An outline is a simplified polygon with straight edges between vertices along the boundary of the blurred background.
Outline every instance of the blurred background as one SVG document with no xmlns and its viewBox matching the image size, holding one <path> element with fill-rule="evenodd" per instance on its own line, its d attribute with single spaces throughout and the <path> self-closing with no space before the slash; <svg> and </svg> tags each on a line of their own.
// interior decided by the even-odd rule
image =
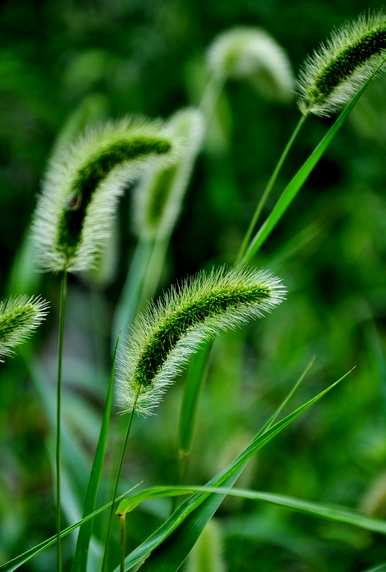
<svg viewBox="0 0 386 572">
<path fill-rule="evenodd" d="M 386 124 L 385 79 L 374 82 L 259 255 L 257 265 L 270 268 L 281 276 L 289 288 L 288 300 L 268 318 L 243 331 L 221 337 L 215 345 L 206 386 L 200 403 L 188 481 L 200 485 L 235 456 L 279 403 L 313 356 L 316 360 L 294 401 L 304 400 L 357 364 L 355 373 L 292 428 L 264 449 L 242 478 L 242 486 L 355 508 L 380 518 L 386 515 L 386 360 L 386 307 L 385 284 L 386 236 L 385 165 Z M 34 358 L 18 357 L 0 365 L 0 562 L 53 534 L 54 512 L 52 493 L 50 428 L 53 423 L 57 277 L 31 273 L 30 255 L 22 248 L 50 154 L 64 128 L 85 104 L 91 118 L 103 118 L 134 114 L 166 118 L 181 107 L 200 104 L 207 80 L 207 49 L 218 34 L 239 25 L 262 27 L 284 48 L 296 76 L 302 61 L 334 27 L 370 8 L 380 8 L 379 3 L 348 0 L 323 1 L 242 0 L 205 2 L 201 0 L 61 1 L 37 2 L 16 0 L 2 3 L 0 45 L 0 274 L 1 294 L 39 292 L 52 302 L 51 316 L 34 341 Z M 204 148 L 199 156 L 172 239 L 162 277 L 163 287 L 212 263 L 232 263 L 261 192 L 299 116 L 294 97 L 280 102 L 259 91 L 251 81 L 229 80 L 217 100 Z M 65 414 L 69 453 L 65 497 L 67 522 L 76 521 L 98 432 L 109 361 L 111 322 L 136 244 L 132 212 L 132 193 L 130 188 L 121 204 L 114 260 L 108 280 L 98 284 L 71 277 L 66 333 Z M 386 559 L 383 538 L 342 524 L 327 523 L 266 505 L 233 499 L 225 502 L 216 517 L 222 545 L 224 569 L 229 572 L 267 571 L 361 571 Z M 182 384 L 179 380 L 153 419 L 136 423 L 125 469 L 126 483 L 174 484 L 177 478 L 175 429 L 180 408 Z M 280 190 L 313 149 L 334 119 L 311 118 L 304 128 L 266 208 L 271 207 Z M 128 542 L 133 548 L 168 515 L 168 501 L 146 503 L 128 519 Z M 106 471 L 110 471 L 122 434 L 122 420 L 116 415 Z M 49 551 L 33 561 L 25 570 L 53 570 L 53 556 Z M 71 540 L 65 545 L 68 556 L 72 549 Z"/>
</svg>

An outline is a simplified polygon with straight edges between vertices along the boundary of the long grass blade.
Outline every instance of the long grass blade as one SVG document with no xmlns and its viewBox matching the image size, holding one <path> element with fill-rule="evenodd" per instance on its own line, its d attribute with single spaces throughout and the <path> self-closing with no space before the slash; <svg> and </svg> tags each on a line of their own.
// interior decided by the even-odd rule
<svg viewBox="0 0 386 572">
<path fill-rule="evenodd" d="M 145 561 L 143 570 L 150 570 L 156 572 L 163 570 L 170 572 L 178 569 L 193 546 L 204 527 L 219 507 L 225 495 L 218 495 L 214 496 L 209 493 L 196 493 L 181 504 L 165 522 L 142 543 L 129 554 L 126 559 L 126 571 Z M 270 428 L 262 433 L 258 431 L 254 438 L 242 453 L 225 469 L 210 480 L 206 485 L 212 487 L 232 487 L 253 454 L 261 449 L 316 403 L 350 374 L 352 369 L 335 382 L 277 422 Z M 169 538 L 175 530 L 176 534 Z"/>
<path fill-rule="evenodd" d="M 318 163 L 355 106 L 361 96 L 374 76 L 382 66 L 384 62 L 381 65 L 378 69 L 366 82 L 345 107 L 338 117 L 317 146 L 283 191 L 276 203 L 273 209 L 254 237 L 241 261 L 242 265 L 250 262 L 270 235 L 281 219 L 307 180 L 312 171 Z"/>
<path fill-rule="evenodd" d="M 0 565 L 0 570 L 4 572 L 12 572 L 18 569 L 22 566 L 47 549 L 56 544 L 57 540 L 57 535 L 55 534 L 47 539 L 4 563 Z M 113 501 L 110 501 L 100 507 L 87 515 L 77 522 L 60 531 L 60 536 L 61 540 L 73 532 L 78 528 L 102 513 L 111 507 Z M 116 500 L 121 500 L 133 491 L 133 490 L 141 484 L 137 483 L 125 492 L 119 496 Z"/>
<path fill-rule="evenodd" d="M 107 444 L 110 422 L 113 399 L 113 391 L 116 353 L 119 341 L 119 337 L 116 342 L 114 351 L 111 371 L 108 384 L 100 432 L 91 472 L 87 488 L 84 505 L 84 515 L 91 513 L 95 508 L 97 492 L 103 469 L 103 465 Z M 93 528 L 93 521 L 91 520 L 81 526 L 78 537 L 72 570 L 76 572 L 82 572 L 87 569 L 87 556 Z"/>
<path fill-rule="evenodd" d="M 186 376 L 183 394 L 181 409 L 179 419 L 179 456 L 181 464 L 185 466 L 190 453 L 193 436 L 198 400 L 201 388 L 205 380 L 205 376 L 209 356 L 213 343 L 206 343 L 196 356 L 192 360 Z"/>
<path fill-rule="evenodd" d="M 278 506 L 317 517 L 332 521 L 340 522 L 378 533 L 386 535 L 386 521 L 365 516 L 355 511 L 343 507 L 323 504 L 307 501 L 284 495 L 244 489 L 220 487 L 222 488 L 203 486 L 159 486 L 145 489 L 129 497 L 122 500 L 116 514 L 123 516 L 138 506 L 143 502 L 149 499 L 182 496 L 198 492 L 226 495 L 257 501 L 266 502 Z"/>
</svg>

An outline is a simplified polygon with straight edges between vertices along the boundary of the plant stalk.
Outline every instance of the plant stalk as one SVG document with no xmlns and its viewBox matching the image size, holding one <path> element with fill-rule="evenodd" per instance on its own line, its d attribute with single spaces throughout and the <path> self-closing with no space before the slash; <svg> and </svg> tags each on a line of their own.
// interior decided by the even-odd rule
<svg viewBox="0 0 386 572">
<path fill-rule="evenodd" d="M 307 115 L 302 114 L 291 135 L 277 163 L 258 203 L 239 250 L 236 261 L 236 267 L 242 263 L 244 255 L 252 237 L 253 232 L 256 226 L 268 198 L 277 180 L 278 176 L 287 157 L 301 129 L 305 122 Z"/>
<path fill-rule="evenodd" d="M 126 544 L 126 515 L 124 514 L 119 517 L 120 523 L 120 572 L 125 572 L 125 566 Z"/>
<path fill-rule="evenodd" d="M 57 560 L 57 571 L 62 572 L 62 549 L 60 533 L 61 529 L 61 408 L 62 386 L 62 372 L 63 352 L 64 330 L 65 311 L 67 288 L 67 271 L 65 270 L 62 274 L 60 286 L 59 305 L 59 323 L 57 349 L 57 378 L 56 421 L 56 520 L 57 542 L 57 550 L 56 554 Z"/>
<path fill-rule="evenodd" d="M 129 418 L 124 441 L 122 448 L 121 453 L 119 464 L 116 474 L 113 488 L 112 501 L 108 519 L 107 529 L 105 541 L 104 554 L 102 563 L 101 572 L 105 572 L 107 570 L 108 548 L 109 543 L 111 534 L 112 522 L 114 510 L 116 504 L 118 487 L 122 470 L 123 465 L 127 450 L 128 442 L 134 418 L 136 407 L 137 401 L 139 396 L 139 392 L 137 392 Z"/>
</svg>

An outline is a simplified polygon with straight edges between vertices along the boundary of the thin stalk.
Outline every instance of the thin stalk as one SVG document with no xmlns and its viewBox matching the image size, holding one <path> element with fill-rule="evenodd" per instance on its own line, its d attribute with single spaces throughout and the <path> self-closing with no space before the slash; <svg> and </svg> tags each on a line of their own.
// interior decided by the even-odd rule
<svg viewBox="0 0 386 572">
<path fill-rule="evenodd" d="M 120 515 L 119 519 L 120 523 L 120 572 L 125 572 L 125 566 L 126 544 L 126 515 L 124 514 L 125 515 Z"/>
<path fill-rule="evenodd" d="M 116 359 L 116 355 L 119 342 L 119 337 L 115 344 L 111 368 L 104 406 L 101 426 L 94 458 L 85 497 L 84 506 L 84 515 L 92 512 L 95 508 L 98 487 L 102 476 L 103 466 L 108 437 L 113 398 L 113 391 Z M 94 525 L 93 521 L 81 525 L 79 532 L 72 567 L 72 572 L 82 572 L 87 569 L 87 563 L 89 547 Z"/>
<path fill-rule="evenodd" d="M 255 228 L 268 198 L 277 180 L 278 176 L 287 157 L 299 133 L 307 118 L 307 115 L 302 114 L 291 135 L 282 153 L 258 203 L 246 233 L 243 239 L 236 261 L 236 266 L 239 265 L 242 260 L 248 246 L 251 240 L 253 232 Z"/>
<path fill-rule="evenodd" d="M 139 240 L 130 264 L 127 276 L 121 295 L 114 318 L 113 329 L 114 339 L 122 336 L 122 332 L 126 331 L 128 327 L 132 322 L 137 312 L 142 289 L 147 267 L 154 248 L 152 240 Z"/>
<path fill-rule="evenodd" d="M 57 571 L 62 572 L 62 549 L 60 533 L 61 529 L 61 440 L 61 406 L 62 384 L 63 341 L 64 339 L 64 328 L 65 310 L 67 287 L 67 272 L 63 271 L 60 285 L 59 308 L 59 323 L 57 349 L 57 397 L 56 401 L 57 405 L 56 410 L 56 520 L 57 542 Z"/>
<path fill-rule="evenodd" d="M 224 86 L 224 77 L 216 75 L 212 75 L 209 79 L 199 105 L 199 107 L 203 113 L 206 118 L 206 132 L 208 132 L 211 123 L 213 119 L 214 112 L 216 104 Z"/>
<path fill-rule="evenodd" d="M 108 548 L 111 534 L 112 522 L 114 510 L 116 504 L 118 487 L 124 461 L 126 455 L 128 442 L 135 413 L 137 401 L 139 396 L 139 392 L 137 392 L 134 402 L 133 407 L 130 414 L 125 437 L 121 452 L 119 464 L 116 474 L 114 483 L 111 508 L 110 509 L 107 527 L 107 531 L 105 541 L 104 553 L 101 570 L 103 572 L 107 571 Z"/>
<path fill-rule="evenodd" d="M 149 261 L 145 272 L 139 304 L 139 310 L 147 300 L 154 296 L 160 283 L 165 263 L 166 256 L 169 244 L 169 235 L 168 237 L 158 238 L 155 239 Z"/>
</svg>

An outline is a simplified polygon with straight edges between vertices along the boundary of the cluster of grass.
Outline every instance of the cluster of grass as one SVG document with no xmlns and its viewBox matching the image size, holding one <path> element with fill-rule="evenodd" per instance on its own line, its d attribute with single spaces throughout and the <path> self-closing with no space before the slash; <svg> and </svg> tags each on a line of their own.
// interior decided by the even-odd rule
<svg viewBox="0 0 386 572">
<path fill-rule="evenodd" d="M 276 246 L 264 262 L 273 271 L 286 268 L 286 281 L 297 298 L 294 315 L 280 313 L 286 297 L 286 286 L 269 271 L 260 269 L 261 248 L 288 217 L 287 212 L 308 180 L 372 81 L 381 74 L 386 56 L 386 17 L 382 14 L 362 17 L 334 33 L 328 44 L 305 62 L 297 83 L 300 118 L 256 204 L 245 233 L 227 266 L 207 260 L 207 268 L 172 286 L 159 298 L 151 300 L 165 278 L 168 256 L 199 153 L 222 153 L 213 135 L 220 102 L 229 80 L 248 81 L 268 98 L 290 102 L 295 81 L 285 52 L 264 30 L 241 27 L 217 37 L 207 54 L 207 79 L 199 107 L 182 109 L 165 122 L 128 118 L 103 122 L 98 98 L 85 101 L 66 124 L 54 147 L 32 222 L 10 276 L 9 291 L 43 291 L 48 272 L 54 276 L 50 299 L 57 300 L 55 386 L 47 381 L 44 370 L 53 338 L 48 332 L 47 346 L 26 345 L 20 354 L 19 370 L 31 380 L 38 397 L 37 406 L 47 419 L 48 450 L 54 494 L 49 495 L 48 528 L 56 534 L 28 545 L 0 565 L 0 570 L 14 570 L 46 561 L 58 570 L 178 570 L 184 567 L 191 572 L 244 569 L 240 560 L 225 556 L 223 534 L 228 533 L 229 552 L 235 537 L 241 537 L 236 554 L 243 554 L 243 541 L 247 542 L 245 562 L 249 562 L 247 541 L 264 535 L 284 549 L 280 525 L 276 526 L 269 506 L 283 507 L 331 525 L 334 542 L 339 542 L 339 525 L 344 525 L 341 542 L 352 533 L 353 552 L 360 541 L 370 543 L 369 534 L 386 534 L 386 523 L 377 516 L 383 490 L 379 483 L 363 501 L 363 512 L 309 500 L 293 481 L 291 489 L 296 495 L 257 491 L 252 487 L 255 455 L 300 418 L 312 419 L 316 404 L 354 370 L 343 354 L 341 375 L 285 414 L 302 381 L 313 372 L 307 349 L 299 347 L 293 356 L 285 336 L 290 320 L 301 330 L 304 324 L 303 295 L 296 295 L 299 269 L 290 272 L 292 262 L 321 230 L 312 220 L 288 242 Z M 23 296 L 4 302 L 0 307 L 0 355 L 7 356 L 46 316 L 47 304 L 39 298 Z M 114 281 L 119 245 L 119 213 L 125 192 L 136 187 L 131 216 L 138 239 L 120 295 L 106 318 L 102 290 Z M 254 414 L 265 385 L 256 392 L 256 372 L 264 379 L 263 369 L 247 363 L 259 354 L 276 375 L 288 366 L 289 373 L 302 370 L 273 406 Z M 300 168 L 287 161 L 312 115 L 334 116 Z M 87 304 L 91 325 L 88 345 L 98 359 L 91 370 L 69 356 L 68 347 L 77 346 L 79 304 Z M 243 534 L 236 507 L 248 499 L 258 501 L 257 524 L 250 523 Z M 307 566 L 318 566 L 310 543 L 294 530 L 287 541 L 295 553 L 304 542 Z M 99 416 L 69 391 L 72 382 L 86 395 L 91 391 L 101 404 Z M 365 330 L 378 364 L 382 364 L 382 352 L 375 328 Z M 167 461 L 156 453 L 169 437 L 175 443 Z M 297 461 L 308 471 L 307 458 L 314 453 L 311 441 Z M 254 337 L 255 321 L 280 304 L 280 310 L 263 321 Z M 79 280 L 87 286 L 80 302 L 71 299 Z M 279 193 L 278 183 L 289 163 L 293 171 Z M 228 502 L 231 519 L 213 518 Z M 93 454 L 87 456 L 77 434 L 82 434 Z M 340 427 L 336 420 L 331 418 L 329 440 Z M 291 446 L 287 431 L 281 438 L 282 447 Z M 142 432 L 139 441 L 130 441 L 135 430 Z M 138 477 L 138 465 L 146 480 L 145 487 Z M 157 407 L 165 395 L 164 414 Z M 116 421 L 114 400 L 122 417 Z M 199 486 L 190 484 L 198 478 L 206 484 Z M 183 376 L 185 383 L 170 385 Z M 125 465 L 130 447 L 130 465 Z M 55 548 L 55 566 L 50 548 Z M 328 279 L 320 287 L 329 288 Z M 339 252 L 332 262 L 339 263 Z"/>
</svg>

